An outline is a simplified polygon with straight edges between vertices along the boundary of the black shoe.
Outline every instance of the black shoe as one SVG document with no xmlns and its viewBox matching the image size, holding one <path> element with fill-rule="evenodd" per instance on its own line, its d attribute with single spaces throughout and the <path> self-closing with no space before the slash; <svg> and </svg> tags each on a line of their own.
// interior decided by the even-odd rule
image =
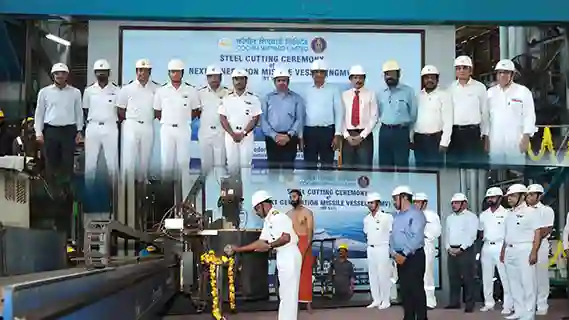
<svg viewBox="0 0 569 320">
<path fill-rule="evenodd" d="M 446 307 L 443 309 L 448 309 L 446 310 L 453 309 L 460 309 L 461 307 L 460 305 L 456 305 L 453 304 L 445 306 Z"/>
<path fill-rule="evenodd" d="M 473 313 L 474 312 L 474 308 L 465 308 L 464 312 L 467 313 Z"/>
</svg>

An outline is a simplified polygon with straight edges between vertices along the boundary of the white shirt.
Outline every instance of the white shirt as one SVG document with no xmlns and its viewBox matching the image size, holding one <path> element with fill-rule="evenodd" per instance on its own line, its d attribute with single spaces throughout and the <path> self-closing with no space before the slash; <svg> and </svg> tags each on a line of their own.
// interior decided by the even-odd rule
<svg viewBox="0 0 569 320">
<path fill-rule="evenodd" d="M 198 90 L 199 103 L 201 108 L 200 123 L 199 133 L 204 134 L 207 132 L 212 132 L 219 133 L 223 131 L 220 122 L 218 110 L 222 102 L 222 99 L 228 95 L 230 91 L 227 87 L 219 87 L 215 92 L 208 86 L 204 86 Z"/>
<path fill-rule="evenodd" d="M 38 94 L 37 103 L 34 118 L 34 129 L 37 137 L 43 136 L 44 123 L 54 126 L 59 126 L 76 125 L 78 131 L 82 131 L 84 123 L 81 96 L 81 92 L 75 87 L 68 85 L 60 89 L 54 83 L 41 89 Z"/>
<path fill-rule="evenodd" d="M 461 85 L 458 80 L 454 81 L 448 88 L 448 92 L 451 94 L 453 105 L 454 115 L 453 124 L 458 126 L 475 125 L 479 125 L 480 127 L 481 135 L 488 135 L 489 114 L 487 100 L 486 86 L 477 80 L 471 79 L 465 85 Z"/>
<path fill-rule="evenodd" d="M 424 89 L 419 93 L 418 100 L 418 110 L 417 119 L 414 125 L 413 132 L 421 134 L 431 134 L 443 131 L 442 132 L 440 143 L 441 146 L 448 147 L 451 138 L 453 122 L 453 106 L 451 96 L 445 91 L 438 88 L 428 94 Z"/>
<path fill-rule="evenodd" d="M 439 216 L 436 212 L 426 209 L 424 212 L 426 220 L 425 233 L 425 239 L 431 242 L 435 241 L 441 235 L 442 229 Z"/>
<path fill-rule="evenodd" d="M 393 221 L 393 217 L 391 214 L 385 213 L 382 211 L 378 211 L 374 216 L 370 213 L 364 218 L 363 225 L 363 232 L 366 234 L 367 238 L 368 245 L 378 246 L 379 245 L 388 245 L 392 228 Z"/>
<path fill-rule="evenodd" d="M 543 226 L 541 227 L 550 227 L 554 226 L 555 214 L 553 210 L 550 206 L 545 205 L 541 202 L 539 202 L 533 207 L 539 210 L 540 216 L 540 222 Z M 543 242 L 547 242 L 549 238 L 550 235 L 549 235 L 542 239 Z"/>
<path fill-rule="evenodd" d="M 199 109 L 199 100 L 197 90 L 192 86 L 182 82 L 177 90 L 169 81 L 169 83 L 157 89 L 155 93 L 153 106 L 154 110 L 162 111 L 160 124 L 172 125 L 176 125 L 182 128 L 188 128 L 188 125 L 191 120 L 192 110 Z"/>
<path fill-rule="evenodd" d="M 477 237 L 479 221 L 477 216 L 469 210 L 465 210 L 459 213 L 453 213 L 446 218 L 446 224 L 445 229 L 446 237 L 445 246 L 447 250 L 452 247 L 459 246 L 464 250 L 465 250 L 472 246 Z"/>
<path fill-rule="evenodd" d="M 484 238 L 484 242 L 493 243 L 502 243 L 505 237 L 505 221 L 506 217 L 510 212 L 500 205 L 493 213 L 490 208 L 489 208 L 481 213 L 479 217 L 479 225 L 478 230 L 483 232 Z"/>
<path fill-rule="evenodd" d="M 160 86 L 156 83 L 152 81 L 148 81 L 147 85 L 143 85 L 137 80 L 135 80 L 126 85 L 121 88 L 117 101 L 118 107 L 126 110 L 126 118 L 129 119 L 143 122 L 149 124 L 155 119 L 153 106 L 154 100 L 154 95 L 156 91 Z"/>
<path fill-rule="evenodd" d="M 529 89 L 522 85 L 513 82 L 508 88 L 504 89 L 497 85 L 490 88 L 487 92 L 488 98 L 489 120 L 489 134 L 500 135 L 504 134 L 504 129 L 514 132 L 519 135 L 520 140 L 523 134 L 533 135 L 536 130 L 536 116 L 533 95 Z"/>
<path fill-rule="evenodd" d="M 87 118 L 88 122 L 109 123 L 117 123 L 117 98 L 120 88 L 113 83 L 109 83 L 104 87 L 102 87 L 96 82 L 85 89 L 83 96 L 83 108 L 88 110 L 88 116 Z"/>
<path fill-rule="evenodd" d="M 294 230 L 292 220 L 287 215 L 280 212 L 273 208 L 268 213 L 264 220 L 263 227 L 259 239 L 270 243 L 275 241 L 281 237 L 285 233 L 290 235 L 290 241 L 286 244 L 276 248 L 277 256 L 284 251 L 297 248 L 298 240 L 298 236 Z"/>
<path fill-rule="evenodd" d="M 219 105 L 218 114 L 226 117 L 233 131 L 244 131 L 248 123 L 255 117 L 261 115 L 261 103 L 258 97 L 249 92 L 245 92 L 240 96 L 233 92 L 232 92 L 222 99 L 222 103 Z"/>
<path fill-rule="evenodd" d="M 529 207 L 525 203 L 515 208 L 511 209 L 506 218 L 505 243 L 509 244 L 532 243 L 535 235 L 535 231 L 543 226 L 540 220 L 540 214 L 536 210 L 538 209 Z"/>
<path fill-rule="evenodd" d="M 342 92 L 342 102 L 344 110 L 344 118 L 342 123 L 343 135 L 346 138 L 350 136 L 348 130 L 363 130 L 360 134 L 361 138 L 366 138 L 374 129 L 379 120 L 378 105 L 375 93 L 365 88 L 361 88 L 359 91 L 359 106 L 360 114 L 358 126 L 353 126 L 351 121 L 352 117 L 352 106 L 355 93 L 355 89 L 352 89 Z"/>
</svg>

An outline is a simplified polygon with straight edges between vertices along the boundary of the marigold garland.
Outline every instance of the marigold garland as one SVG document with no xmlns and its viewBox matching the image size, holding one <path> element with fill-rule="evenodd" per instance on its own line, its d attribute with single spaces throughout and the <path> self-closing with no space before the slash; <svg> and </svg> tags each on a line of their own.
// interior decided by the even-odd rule
<svg viewBox="0 0 569 320">
<path fill-rule="evenodd" d="M 201 264 L 209 266 L 209 273 L 212 301 L 212 315 L 217 320 L 221 320 L 225 318 L 219 305 L 219 290 L 216 278 L 216 270 L 218 266 L 227 266 L 228 268 L 229 305 L 232 312 L 236 311 L 235 288 L 235 275 L 234 273 L 235 261 L 233 257 L 222 256 L 220 257 L 216 256 L 214 251 L 212 249 L 206 253 L 202 254 L 200 258 Z"/>
</svg>

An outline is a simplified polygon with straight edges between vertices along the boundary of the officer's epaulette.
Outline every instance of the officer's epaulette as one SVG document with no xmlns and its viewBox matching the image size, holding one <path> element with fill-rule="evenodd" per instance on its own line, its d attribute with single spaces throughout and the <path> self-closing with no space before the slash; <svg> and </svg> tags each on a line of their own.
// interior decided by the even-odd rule
<svg viewBox="0 0 569 320">
<path fill-rule="evenodd" d="M 160 86 L 164 87 L 168 85 L 168 82 L 165 83 Z"/>
<path fill-rule="evenodd" d="M 93 82 L 89 84 L 88 83 L 87 87 L 90 87 L 95 85 L 96 83 L 97 82 Z"/>
<path fill-rule="evenodd" d="M 226 90 L 230 90 L 228 87 L 224 86 L 222 86 L 222 89 Z"/>
<path fill-rule="evenodd" d="M 197 90 L 200 91 L 208 89 L 208 86 L 206 85 L 201 87 Z"/>
<path fill-rule="evenodd" d="M 280 212 L 277 210 L 273 210 L 272 214 L 275 215 L 279 214 Z"/>
<path fill-rule="evenodd" d="M 111 84 L 117 87 L 119 86 L 114 82 L 111 82 Z"/>
<path fill-rule="evenodd" d="M 246 91 L 245 94 L 250 95 L 257 97 L 257 95 L 249 91 Z"/>
<path fill-rule="evenodd" d="M 234 94 L 236 92 L 234 90 L 230 90 L 228 93 L 228 95 Z"/>
<path fill-rule="evenodd" d="M 127 83 L 128 84 L 130 84 L 134 82 L 134 80 L 132 80 Z"/>
<path fill-rule="evenodd" d="M 190 87 L 195 88 L 195 86 L 187 82 L 185 82 L 185 86 L 186 85 Z"/>
</svg>

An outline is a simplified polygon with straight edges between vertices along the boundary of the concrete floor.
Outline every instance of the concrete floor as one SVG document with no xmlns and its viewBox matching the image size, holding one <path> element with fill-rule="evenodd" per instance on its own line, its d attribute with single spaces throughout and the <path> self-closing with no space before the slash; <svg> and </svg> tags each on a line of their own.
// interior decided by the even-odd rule
<svg viewBox="0 0 569 320">
<path fill-rule="evenodd" d="M 385 310 L 358 308 L 332 309 L 315 310 L 313 314 L 309 314 L 304 311 L 300 313 L 299 320 L 340 320 L 348 317 L 352 320 L 358 320 L 377 319 L 380 317 L 384 320 L 399 320 L 403 318 L 402 308 L 395 306 Z M 503 320 L 504 318 L 499 311 L 488 312 L 484 313 L 480 312 L 476 312 L 471 314 L 466 314 L 461 311 L 438 309 L 429 311 L 429 318 L 435 320 L 443 319 L 488 320 Z M 564 316 L 569 316 L 569 301 L 565 300 L 550 300 L 550 313 L 546 316 L 538 316 L 535 320 L 559 320 Z M 226 315 L 228 320 L 272 320 L 276 319 L 276 312 L 261 312 L 259 313 L 245 313 L 233 315 L 230 314 Z M 208 320 L 212 319 L 210 314 L 203 314 L 202 315 L 172 316 L 165 317 L 166 320 Z"/>
</svg>

